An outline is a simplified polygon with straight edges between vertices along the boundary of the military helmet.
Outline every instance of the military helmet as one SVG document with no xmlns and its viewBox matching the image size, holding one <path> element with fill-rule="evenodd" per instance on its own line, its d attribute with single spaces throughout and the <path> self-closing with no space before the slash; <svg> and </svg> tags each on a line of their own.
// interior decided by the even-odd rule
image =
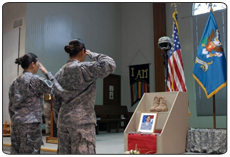
<svg viewBox="0 0 230 157">
<path fill-rule="evenodd" d="M 158 43 L 158 47 L 163 50 L 170 50 L 172 46 L 172 44 L 171 39 L 167 36 L 162 36 L 164 37 L 159 38 Z"/>
</svg>

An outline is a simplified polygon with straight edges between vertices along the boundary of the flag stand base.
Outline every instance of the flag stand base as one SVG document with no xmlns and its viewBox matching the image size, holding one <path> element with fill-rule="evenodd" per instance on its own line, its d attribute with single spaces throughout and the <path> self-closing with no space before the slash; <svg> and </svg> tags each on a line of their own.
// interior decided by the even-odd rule
<svg viewBox="0 0 230 157">
<path fill-rule="evenodd" d="M 58 144 L 58 138 L 56 137 L 46 137 L 46 143 L 49 143 Z"/>
</svg>

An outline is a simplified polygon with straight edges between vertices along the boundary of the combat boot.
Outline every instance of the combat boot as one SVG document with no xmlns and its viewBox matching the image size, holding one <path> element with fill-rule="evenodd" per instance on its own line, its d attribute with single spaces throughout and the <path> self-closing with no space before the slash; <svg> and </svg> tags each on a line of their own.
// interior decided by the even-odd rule
<svg viewBox="0 0 230 157">
<path fill-rule="evenodd" d="M 150 109 L 151 112 L 157 111 L 155 110 L 160 104 L 160 99 L 156 96 L 155 95 L 153 105 Z"/>
<path fill-rule="evenodd" d="M 159 96 L 159 103 L 160 101 L 159 105 L 154 109 L 158 112 L 164 112 L 168 111 L 167 102 L 166 104 L 165 98 L 161 96 L 160 98 Z"/>
</svg>

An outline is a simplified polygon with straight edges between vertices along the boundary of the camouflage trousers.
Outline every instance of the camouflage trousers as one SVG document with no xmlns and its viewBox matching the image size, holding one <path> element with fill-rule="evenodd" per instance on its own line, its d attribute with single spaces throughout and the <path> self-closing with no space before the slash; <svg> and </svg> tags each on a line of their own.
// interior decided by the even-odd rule
<svg viewBox="0 0 230 157">
<path fill-rule="evenodd" d="M 11 140 L 11 146 L 10 153 L 13 154 L 40 154 L 40 149 L 43 142 L 42 141 L 41 123 L 29 123 L 25 124 L 20 124 L 12 125 Z"/>
<path fill-rule="evenodd" d="M 67 127 L 63 125 L 59 125 L 58 130 L 58 154 L 96 154 L 95 147 L 96 139 L 95 128 L 95 124 L 86 124 L 84 125 Z"/>
</svg>

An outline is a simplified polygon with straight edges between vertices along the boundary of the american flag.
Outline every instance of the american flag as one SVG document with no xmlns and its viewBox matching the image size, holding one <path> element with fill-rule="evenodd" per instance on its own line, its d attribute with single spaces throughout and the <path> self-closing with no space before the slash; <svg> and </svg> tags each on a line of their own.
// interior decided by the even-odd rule
<svg viewBox="0 0 230 157">
<path fill-rule="evenodd" d="M 179 41 L 179 32 L 177 18 L 177 12 L 176 10 L 173 14 L 174 22 L 173 21 L 173 26 L 172 41 L 173 45 L 169 53 L 168 66 L 168 76 L 167 87 L 167 91 L 179 91 L 186 92 L 187 90 L 186 83 L 185 85 L 184 69 L 182 59 L 180 42 Z"/>
</svg>

